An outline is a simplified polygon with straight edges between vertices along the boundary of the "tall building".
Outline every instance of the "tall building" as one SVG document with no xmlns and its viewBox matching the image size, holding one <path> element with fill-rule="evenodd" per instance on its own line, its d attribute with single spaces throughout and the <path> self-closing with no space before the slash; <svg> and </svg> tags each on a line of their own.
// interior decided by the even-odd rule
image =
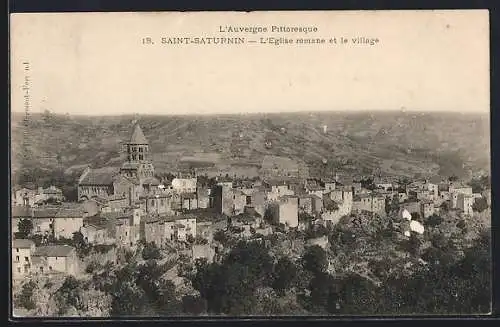
<svg viewBox="0 0 500 327">
<path fill-rule="evenodd" d="M 150 152 L 149 143 L 144 134 L 139 124 L 136 123 L 130 140 L 126 145 L 127 157 L 127 161 L 122 166 L 120 170 L 121 174 L 127 177 L 138 178 L 141 185 L 143 180 L 154 177 L 154 167 L 150 159 Z"/>
<path fill-rule="evenodd" d="M 136 123 L 131 138 L 126 144 L 126 160 L 118 171 L 109 168 L 91 169 L 88 167 L 81 176 L 78 183 L 78 196 L 79 200 L 88 200 L 97 197 L 107 199 L 112 196 L 118 196 L 127 197 L 129 206 L 135 203 L 143 193 L 148 192 L 159 185 L 159 181 L 154 177 L 154 167 L 151 161 L 151 154 L 148 141 L 145 136 L 139 124 Z"/>
</svg>

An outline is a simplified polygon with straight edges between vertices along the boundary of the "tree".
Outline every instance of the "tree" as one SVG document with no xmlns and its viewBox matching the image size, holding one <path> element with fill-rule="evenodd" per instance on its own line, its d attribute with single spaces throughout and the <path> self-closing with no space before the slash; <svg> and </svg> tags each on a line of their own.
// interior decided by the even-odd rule
<svg viewBox="0 0 500 327">
<path fill-rule="evenodd" d="M 441 216 L 434 214 L 427 218 L 426 223 L 429 226 L 434 227 L 438 226 L 443 222 L 443 218 Z"/>
<path fill-rule="evenodd" d="M 68 276 L 64 281 L 62 285 L 56 292 L 56 297 L 58 305 L 58 311 L 60 315 L 66 313 L 69 308 L 73 307 L 77 310 L 83 310 L 83 303 L 82 299 L 83 293 L 81 282 L 72 276 Z"/>
<path fill-rule="evenodd" d="M 302 263 L 304 268 L 312 272 L 312 273 L 317 274 L 326 271 L 328 264 L 325 251 L 317 245 L 315 245 L 308 248 L 305 252 L 302 258 Z"/>
<path fill-rule="evenodd" d="M 36 308 L 36 304 L 33 298 L 34 292 L 34 291 L 37 287 L 36 283 L 32 281 L 29 281 L 29 282 L 23 285 L 20 293 L 17 298 L 19 305 L 27 309 L 28 310 L 32 310 Z"/>
<path fill-rule="evenodd" d="M 142 258 L 145 260 L 157 259 L 161 259 L 162 257 L 160 250 L 153 242 L 145 244 L 145 245 L 142 250 Z"/>
<path fill-rule="evenodd" d="M 481 198 L 476 198 L 474 203 L 473 204 L 472 209 L 477 212 L 482 212 L 488 208 L 489 207 L 487 201 L 484 197 L 479 197 Z"/>
<path fill-rule="evenodd" d="M 73 240 L 73 245 L 77 248 L 81 248 L 85 246 L 86 244 L 83 234 L 79 231 L 73 233 L 72 242 Z"/>
<path fill-rule="evenodd" d="M 279 294 L 283 294 L 283 292 L 291 287 L 294 283 L 297 276 L 297 269 L 294 263 L 290 259 L 283 257 L 278 260 L 274 267 L 273 279 L 272 286 L 275 291 Z"/>
<path fill-rule="evenodd" d="M 206 312 L 207 308 L 207 301 L 204 299 L 198 296 L 188 295 L 186 295 L 182 297 L 182 304 L 183 312 L 186 313 L 195 315 L 199 315 Z"/>
<path fill-rule="evenodd" d="M 446 212 L 448 212 L 450 208 L 450 204 L 449 201 L 444 201 L 440 206 L 441 211 Z"/>
<path fill-rule="evenodd" d="M 422 243 L 420 239 L 417 237 L 415 233 L 412 233 L 407 243 L 407 249 L 409 253 L 415 256 L 419 256 L 420 252 L 420 248 Z"/>
<path fill-rule="evenodd" d="M 224 245 L 227 244 L 228 240 L 229 240 L 229 236 L 222 230 L 219 230 L 214 233 L 213 238 L 216 241 Z"/>
<path fill-rule="evenodd" d="M 18 234 L 19 238 L 26 238 L 30 236 L 32 232 L 33 228 L 33 224 L 31 220 L 32 219 L 21 219 L 18 224 Z"/>
<path fill-rule="evenodd" d="M 308 305 L 310 310 L 317 312 L 334 311 L 336 300 L 336 286 L 335 288 L 333 277 L 327 273 L 323 272 L 319 272 L 311 279 L 309 287 L 310 293 L 309 299 L 310 301 Z"/>
</svg>

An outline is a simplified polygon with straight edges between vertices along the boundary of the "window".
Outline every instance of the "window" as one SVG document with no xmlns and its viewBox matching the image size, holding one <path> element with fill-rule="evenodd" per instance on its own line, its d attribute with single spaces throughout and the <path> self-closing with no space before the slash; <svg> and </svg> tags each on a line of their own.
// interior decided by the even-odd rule
<svg viewBox="0 0 500 327">
<path fill-rule="evenodd" d="M 26 273 L 26 275 L 29 271 L 29 267 L 25 266 L 24 269 L 24 273 Z"/>
<path fill-rule="evenodd" d="M 21 272 L 21 267 L 18 267 L 17 270 L 20 274 Z"/>
<path fill-rule="evenodd" d="M 16 248 L 16 252 L 19 252 L 19 248 Z"/>
<path fill-rule="evenodd" d="M 143 153 L 141 152 L 143 152 L 143 148 L 141 147 L 139 147 L 139 152 Z"/>
<path fill-rule="evenodd" d="M 52 271 L 52 267 L 50 266 L 49 265 L 49 270 Z"/>
<path fill-rule="evenodd" d="M 29 258 L 27 257 L 25 257 L 25 262 L 29 262 Z"/>
<path fill-rule="evenodd" d="M 125 232 L 125 236 L 128 236 L 128 232 Z"/>
<path fill-rule="evenodd" d="M 16 256 L 16 262 L 19 262 L 19 256 Z"/>
<path fill-rule="evenodd" d="M 133 246 L 133 242 L 130 242 L 130 246 L 132 247 Z"/>
<path fill-rule="evenodd" d="M 143 160 L 143 155 L 141 154 L 139 154 L 139 160 Z"/>
</svg>

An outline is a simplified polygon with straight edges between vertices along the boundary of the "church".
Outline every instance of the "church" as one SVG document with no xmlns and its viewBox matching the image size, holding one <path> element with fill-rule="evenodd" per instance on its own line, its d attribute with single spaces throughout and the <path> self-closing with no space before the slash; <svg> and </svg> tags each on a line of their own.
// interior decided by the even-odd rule
<svg viewBox="0 0 500 327">
<path fill-rule="evenodd" d="M 126 198 L 127 204 L 130 206 L 137 204 L 141 195 L 148 192 L 159 185 L 159 181 L 154 177 L 154 167 L 151 161 L 151 153 L 148 140 L 146 138 L 139 124 L 136 122 L 130 139 L 126 144 L 126 160 L 122 165 L 119 170 L 110 170 L 110 168 L 92 169 L 88 166 L 78 180 L 78 197 L 79 201 L 83 201 L 93 199 L 99 199 L 106 200 L 117 197 Z"/>
</svg>

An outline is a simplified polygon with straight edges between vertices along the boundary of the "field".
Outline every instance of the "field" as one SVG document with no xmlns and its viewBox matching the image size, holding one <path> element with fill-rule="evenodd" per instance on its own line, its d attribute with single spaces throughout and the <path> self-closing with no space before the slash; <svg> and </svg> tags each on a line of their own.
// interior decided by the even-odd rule
<svg viewBox="0 0 500 327">
<path fill-rule="evenodd" d="M 160 172 L 176 171 L 183 161 L 198 164 L 222 165 L 248 163 L 259 164 L 265 155 L 285 156 L 307 164 L 312 175 L 325 175 L 336 171 L 360 174 L 423 175 L 455 175 L 466 178 L 471 172 L 489 171 L 490 162 L 489 149 L 489 116 L 477 114 L 390 112 L 368 113 L 324 112 L 320 113 L 295 113 L 209 116 L 141 116 L 139 120 L 142 128 L 151 145 L 155 167 Z M 94 167 L 119 166 L 123 160 L 122 144 L 130 137 L 134 116 L 104 116 L 98 117 L 59 115 L 47 112 L 32 115 L 26 124 L 23 114 L 13 113 L 11 118 L 12 166 L 14 175 L 20 169 L 31 169 L 38 168 L 43 170 L 64 169 L 68 173 L 81 170 L 87 164 Z"/>
</svg>

